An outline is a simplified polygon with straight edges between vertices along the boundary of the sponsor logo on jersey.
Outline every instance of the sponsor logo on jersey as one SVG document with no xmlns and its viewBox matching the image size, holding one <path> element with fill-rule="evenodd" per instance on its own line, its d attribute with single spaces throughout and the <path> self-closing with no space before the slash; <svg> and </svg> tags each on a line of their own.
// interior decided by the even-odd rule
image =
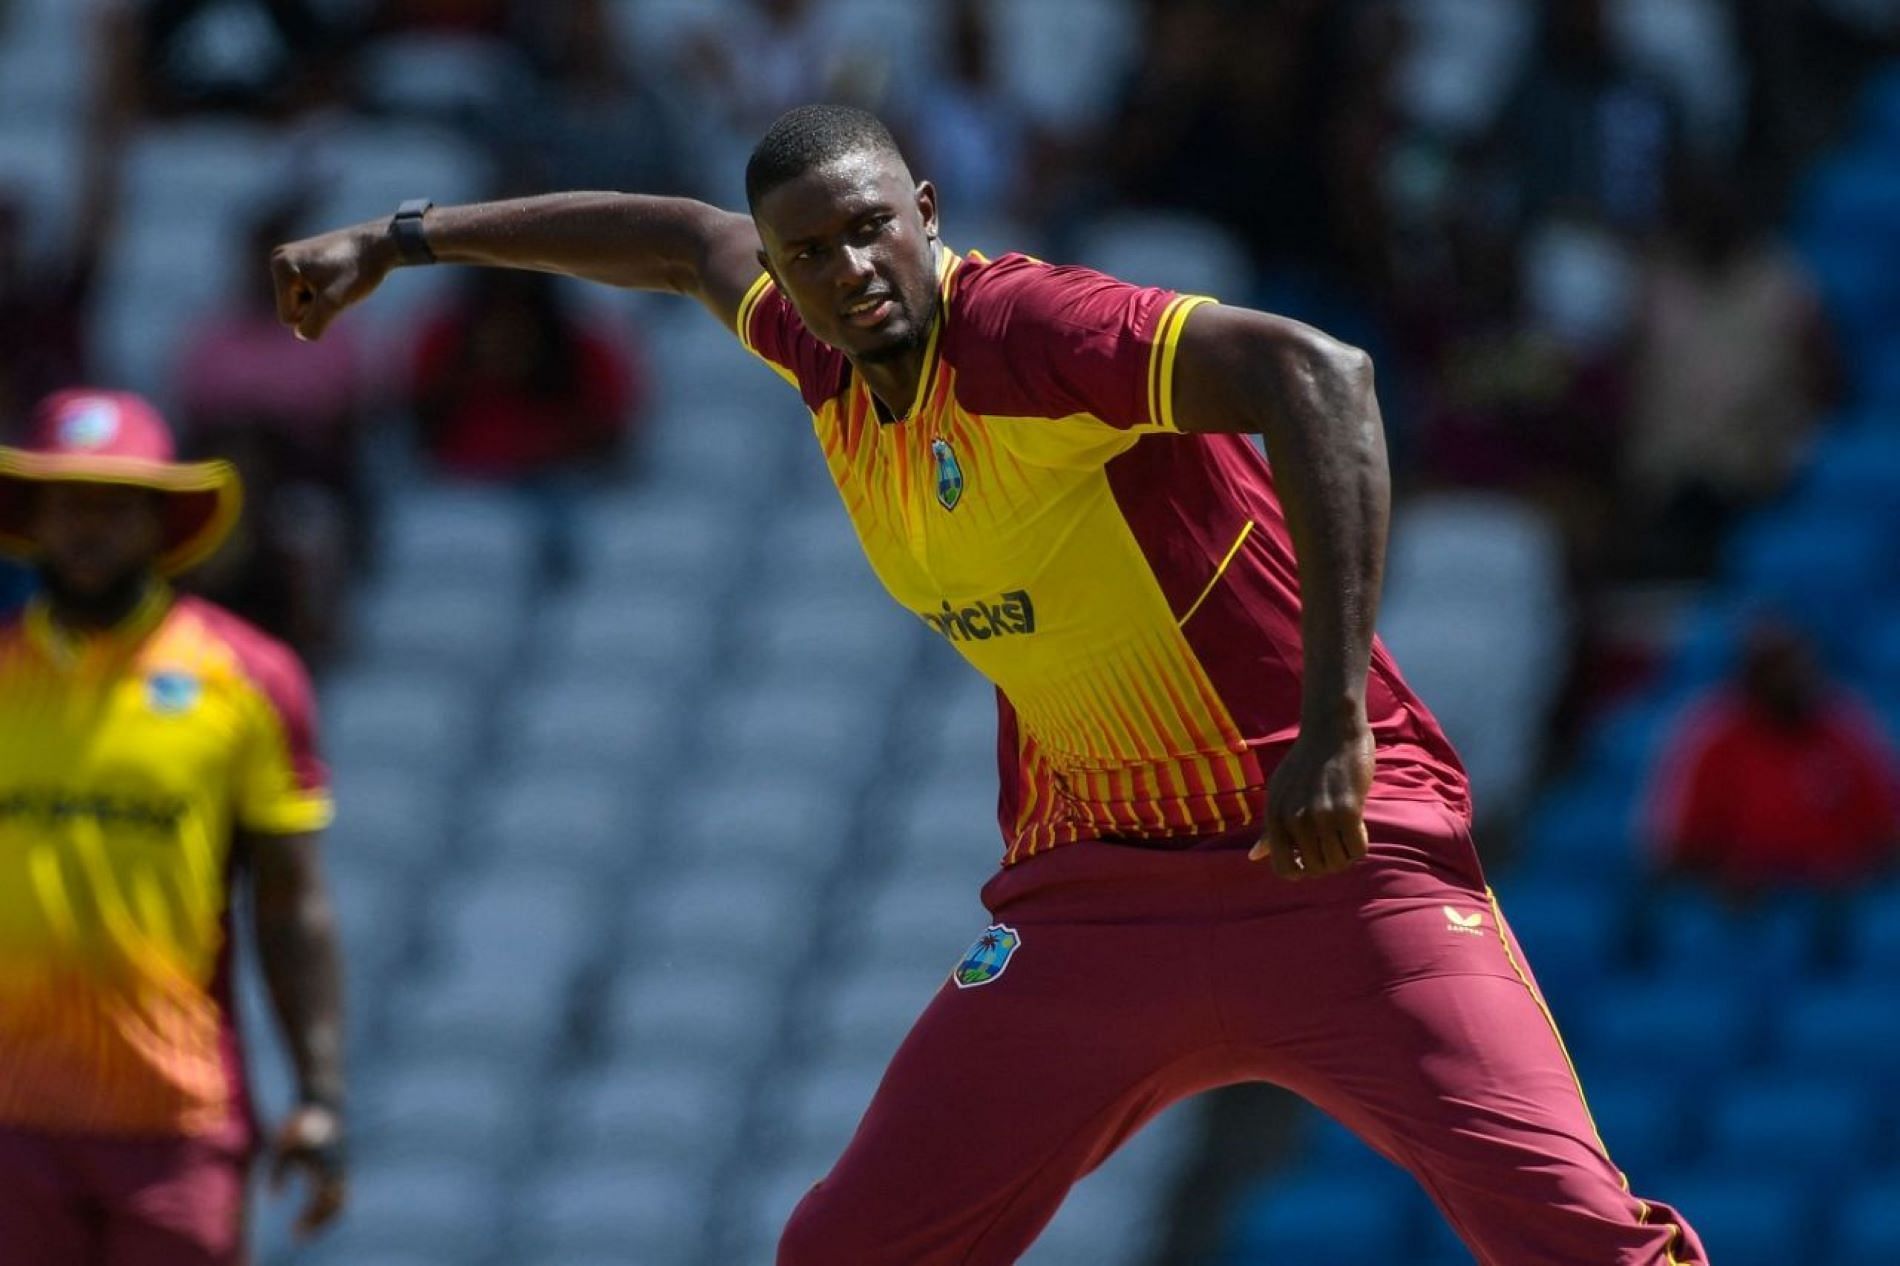
<svg viewBox="0 0 1900 1266">
<path fill-rule="evenodd" d="M 198 677 L 189 673 L 173 671 L 161 671 L 150 674 L 146 680 L 148 704 L 154 712 L 163 715 L 176 715 L 187 711 L 200 699 L 201 683 Z"/>
<path fill-rule="evenodd" d="M 1483 935 L 1482 931 L 1484 916 L 1481 911 L 1462 912 L 1451 906 L 1446 905 L 1441 907 L 1448 921 L 1447 930 L 1457 933 L 1472 935 Z"/>
<path fill-rule="evenodd" d="M 939 613 L 923 612 L 919 616 L 936 632 L 951 642 L 971 640 L 981 641 L 996 637 L 1033 634 L 1036 630 L 1034 606 L 1026 590 L 1015 590 L 1001 594 L 994 602 L 980 600 L 957 608 L 945 600 Z"/>
<path fill-rule="evenodd" d="M 1004 924 L 991 924 L 979 937 L 966 953 L 953 972 L 952 978 L 958 989 L 968 989 L 990 984 L 1002 976 L 1022 942 L 1021 935 L 1014 929 Z"/>
<path fill-rule="evenodd" d="M 102 829 L 121 829 L 175 836 L 189 806 L 176 798 L 154 798 L 108 793 L 89 793 L 54 787 L 19 787 L 0 791 L 0 823 L 18 823 L 42 829 L 60 829 L 75 821 L 87 821 Z"/>
<path fill-rule="evenodd" d="M 938 437 L 931 441 L 931 451 L 935 464 L 936 494 L 940 505 L 946 510 L 954 510 L 960 501 L 965 485 L 964 475 L 955 453 L 948 440 Z"/>
</svg>

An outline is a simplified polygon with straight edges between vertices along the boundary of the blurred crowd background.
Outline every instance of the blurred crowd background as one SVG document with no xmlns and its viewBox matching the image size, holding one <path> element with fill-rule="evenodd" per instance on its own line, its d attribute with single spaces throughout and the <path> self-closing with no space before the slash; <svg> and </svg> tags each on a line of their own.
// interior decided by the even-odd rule
<svg viewBox="0 0 1900 1266">
<path fill-rule="evenodd" d="M 844 1140 L 908 1020 L 985 920 L 974 893 L 995 858 L 990 695 L 942 646 L 881 599 L 805 433 L 798 401 L 689 305 L 518 274 L 407 270 L 314 346 L 276 326 L 265 267 L 270 244 L 429 196 L 443 203 L 569 187 L 686 194 L 738 207 L 744 153 L 783 107 L 828 98 L 879 109 L 940 195 L 952 247 L 1024 251 L 1304 317 L 1375 355 L 1399 501 L 1381 632 L 1469 760 L 1487 865 L 1572 1045 L 1608 1145 L 1636 1184 L 1685 1209 L 1723 1264 L 1900 1260 L 1900 888 L 1891 877 L 1900 799 L 1900 3 L 1839 0 L 0 0 L 0 432 L 47 390 L 83 381 L 151 394 L 195 451 L 236 460 L 251 491 L 243 530 L 188 583 L 291 641 L 317 668 L 341 815 L 329 849 L 352 961 L 355 1207 L 327 1242 L 293 1250 L 276 1210 L 258 1218 L 264 1263 L 715 1266 L 767 1261 L 777 1224 Z M 1469 1261 L 1402 1174 L 1281 1094 L 1249 1088 L 1172 1113 L 1084 1185 L 1029 1261 L 1040 1266 Z M 0 609 L 31 589 L 19 568 L 0 571 Z M 256 1068 L 267 1105 L 284 1093 L 268 1055 Z"/>
</svg>

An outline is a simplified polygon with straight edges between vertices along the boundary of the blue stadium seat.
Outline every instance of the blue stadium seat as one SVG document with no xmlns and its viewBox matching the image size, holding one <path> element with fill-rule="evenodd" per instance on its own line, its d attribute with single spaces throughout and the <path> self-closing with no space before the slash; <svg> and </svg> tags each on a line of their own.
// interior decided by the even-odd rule
<svg viewBox="0 0 1900 1266">
<path fill-rule="evenodd" d="M 1900 66 L 1889 66 L 1870 77 L 1862 91 L 1860 106 L 1860 130 L 1863 145 L 1891 150 L 1900 149 Z"/>
<path fill-rule="evenodd" d="M 1782 1065 L 1818 1076 L 1866 1077 L 1891 1089 L 1900 1086 L 1900 1007 L 1896 1006 L 1891 979 L 1817 984 L 1785 999 L 1775 1012 L 1775 1052 Z"/>
<path fill-rule="evenodd" d="M 1596 774 L 1639 789 L 1645 788 L 1690 699 L 1682 692 L 1672 690 L 1664 694 L 1648 693 L 1595 722 L 1586 740 L 1585 757 L 1589 769 Z"/>
<path fill-rule="evenodd" d="M 1416 1188 L 1416 1183 L 1409 1173 L 1375 1151 L 1344 1126 L 1321 1111 L 1309 1107 L 1302 1114 L 1294 1171 L 1301 1180 L 1317 1183 L 1335 1183 L 1389 1195 L 1393 1200 Z"/>
<path fill-rule="evenodd" d="M 1837 1203 L 1830 1221 L 1835 1228 L 1836 1239 L 1832 1260 L 1862 1263 L 1900 1262 L 1900 1177 L 1890 1174 L 1859 1186 L 1844 1195 Z"/>
<path fill-rule="evenodd" d="M 1611 888 L 1576 878 L 1514 876 L 1496 885 L 1501 909 L 1524 950 L 1531 969 L 1553 1006 L 1568 1013 L 1622 958 L 1625 939 L 1625 904 Z"/>
<path fill-rule="evenodd" d="M 1857 667 L 1862 681 L 1875 696 L 1883 696 L 1900 692 L 1900 603 L 1876 613 L 1867 620 L 1863 629 Z M 1900 506 L 1900 492 L 1892 494 L 1895 505 Z M 1896 475 L 1893 487 L 1900 490 L 1900 475 Z"/>
<path fill-rule="evenodd" d="M 1820 640 L 1824 650 L 1837 654 L 1854 645 L 1861 622 L 1883 587 L 1891 583 L 1886 542 L 1857 514 L 1840 511 L 1763 516 L 1749 523 L 1731 540 L 1725 564 L 1728 578 L 1745 596 L 1772 603 Z"/>
<path fill-rule="evenodd" d="M 1832 510 L 1860 514 L 1889 531 L 1900 525 L 1900 443 L 1900 430 L 1858 419 L 1835 425 L 1821 435 L 1798 485 L 1799 503 L 1806 512 L 1824 514 Z"/>
<path fill-rule="evenodd" d="M 1784 985 L 1799 981 L 1812 970 L 1818 955 L 1820 912 L 1818 903 L 1806 894 L 1783 894 L 1762 905 L 1739 910 L 1705 888 L 1676 884 L 1654 890 L 1647 903 L 1644 921 L 1644 941 L 1654 970 L 1661 975 L 1701 980 L 1731 972 L 1738 962 L 1747 961 L 1752 978 L 1763 984 Z"/>
<path fill-rule="evenodd" d="M 1614 1163 L 1632 1178 L 1639 1189 L 1683 1154 L 1688 1116 L 1682 1097 L 1661 1081 L 1633 1070 L 1588 1078 L 1583 1084 L 1593 1118 Z"/>
<path fill-rule="evenodd" d="M 1835 154 L 1815 167 L 1799 196 L 1798 231 L 1804 242 L 1835 238 L 1888 238 L 1900 229 L 1900 157 L 1874 146 L 1864 146 Z"/>
<path fill-rule="evenodd" d="M 1780 1071 L 1730 1083 L 1709 1098 L 1707 1159 L 1719 1167 L 1749 1168 L 1766 1176 L 1779 1175 L 1797 1189 L 1811 1189 L 1822 1182 L 1863 1172 L 1876 1153 L 1880 1121 L 1875 1096 L 1864 1086 L 1852 1080 L 1786 1076 Z"/>
<path fill-rule="evenodd" d="M 1707 688 L 1730 679 L 1739 665 L 1740 649 L 1759 605 L 1723 590 L 1700 600 L 1687 617 L 1674 645 L 1665 688 L 1684 701 L 1699 697 Z"/>
<path fill-rule="evenodd" d="M 1322 1177 L 1295 1181 L 1270 1177 L 1240 1200 L 1229 1245 L 1237 1260 L 1279 1263 L 1298 1263 L 1346 1260 L 1374 1262 L 1404 1261 L 1415 1226 L 1416 1207 L 1409 1199 Z"/>
<path fill-rule="evenodd" d="M 1878 348 L 1882 335 L 1893 319 L 1894 301 L 1887 279 L 1891 263 L 1900 253 L 1891 243 L 1879 238 L 1822 235 L 1803 239 L 1800 252 L 1819 289 L 1824 306 L 1843 343 L 1850 369 L 1858 378 L 1879 363 Z"/>
<path fill-rule="evenodd" d="M 1727 1266 L 1789 1266 L 1816 1260 L 1811 1214 L 1800 1196 L 1774 1180 L 1719 1171 L 1711 1173 L 1682 1172 L 1657 1181 L 1658 1196 L 1667 1199 L 1699 1233 L 1711 1261 Z"/>
<path fill-rule="evenodd" d="M 1572 1029 L 1586 1086 L 1597 1070 L 1641 1069 L 1683 1087 L 1745 1065 L 1755 1046 L 1755 1023 L 1744 979 L 1732 973 L 1708 979 L 1653 979 L 1625 977 L 1607 982 L 1593 997 L 1588 1024 Z"/>
<path fill-rule="evenodd" d="M 1860 895 L 1854 903 L 1847 930 L 1846 958 L 1849 969 L 1869 982 L 1891 982 L 1900 977 L 1900 889 L 1890 885 Z"/>
<path fill-rule="evenodd" d="M 1542 879 L 1562 877 L 1599 879 L 1627 875 L 1636 861 L 1633 843 L 1636 788 L 1624 781 L 1585 777 L 1568 779 L 1545 794 L 1533 810 L 1526 831 L 1522 872 Z"/>
</svg>

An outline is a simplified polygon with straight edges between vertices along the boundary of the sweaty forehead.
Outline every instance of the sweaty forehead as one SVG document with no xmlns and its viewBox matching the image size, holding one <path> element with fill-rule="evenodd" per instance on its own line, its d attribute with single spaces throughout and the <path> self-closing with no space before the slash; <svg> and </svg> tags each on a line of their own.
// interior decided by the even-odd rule
<svg viewBox="0 0 1900 1266">
<path fill-rule="evenodd" d="M 794 177 L 764 195 L 757 206 L 755 218 L 761 235 L 783 243 L 837 233 L 867 211 L 903 206 L 913 192 L 910 175 L 900 157 L 868 148 L 849 152 Z"/>
</svg>

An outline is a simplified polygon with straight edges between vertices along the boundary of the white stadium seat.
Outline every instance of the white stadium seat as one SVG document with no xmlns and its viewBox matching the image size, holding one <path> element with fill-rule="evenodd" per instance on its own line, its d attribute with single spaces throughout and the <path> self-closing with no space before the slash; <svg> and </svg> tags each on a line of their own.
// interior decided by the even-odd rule
<svg viewBox="0 0 1900 1266">
<path fill-rule="evenodd" d="M 458 773 L 472 748 L 478 716 L 475 697 L 467 684 L 451 676 L 423 676 L 413 673 L 352 671 L 332 678 L 322 691 L 320 705 L 327 749 L 337 762 L 395 770 L 410 776 Z"/>
<path fill-rule="evenodd" d="M 621 1261 L 656 1266 L 686 1261 L 699 1241 L 711 1192 L 707 1185 L 656 1157 L 648 1161 L 603 1165 L 594 1159 L 580 1164 L 545 1166 L 517 1195 L 512 1207 L 531 1261 L 565 1266 L 573 1254 L 619 1253 Z"/>
<path fill-rule="evenodd" d="M 479 1260 L 492 1248 L 501 1220 L 503 1187 L 492 1158 L 464 1154 L 384 1161 L 371 1156 L 359 1158 L 352 1167 L 349 1215 L 309 1255 L 326 1266 L 352 1266 L 386 1253 L 421 1255 L 434 1262 Z"/>
<path fill-rule="evenodd" d="M 409 489 L 392 502 L 382 528 L 382 582 L 391 585 L 425 582 L 433 586 L 455 585 L 487 589 L 498 600 L 506 595 L 518 599 L 535 564 L 534 528 L 526 501 L 508 489 L 470 485 L 432 484 Z"/>
<path fill-rule="evenodd" d="M 709 870 L 737 869 L 754 870 L 795 882 L 798 875 L 812 876 L 834 865 L 849 841 L 850 805 L 831 783 L 813 778 L 755 772 L 756 762 L 737 759 L 731 771 L 691 785 L 679 799 L 671 844 L 683 861 Z"/>
<path fill-rule="evenodd" d="M 503 777 L 478 793 L 471 843 L 491 862 L 520 867 L 523 871 L 567 870 L 592 883 L 632 861 L 640 849 L 640 837 L 633 832 L 634 799 L 629 793 L 627 777 L 602 768 L 529 768 Z"/>
<path fill-rule="evenodd" d="M 855 1062 L 867 1059 L 888 1059 L 948 976 L 949 963 L 937 967 L 893 966 L 877 961 L 868 968 L 828 986 L 819 999 L 813 1023 L 815 1048 L 823 1058 Z"/>
<path fill-rule="evenodd" d="M 571 1164 L 601 1163 L 614 1159 L 654 1158 L 682 1173 L 711 1174 L 738 1136 L 744 1106 L 742 1088 L 727 1071 L 706 1062 L 636 1056 L 562 1085 L 554 1107 L 554 1148 Z"/>
<path fill-rule="evenodd" d="M 707 701 L 701 722 L 708 747 L 737 768 L 762 775 L 770 773 L 821 775 L 848 782 L 877 762 L 889 717 L 882 701 L 839 689 L 830 682 L 794 679 L 763 682 L 731 682 Z"/>
<path fill-rule="evenodd" d="M 411 777 L 394 770 L 346 764 L 333 769 L 333 792 L 336 803 L 336 820 L 327 833 L 326 852 L 336 867 L 381 876 L 413 871 L 440 857 L 450 816 L 448 790 L 441 782 Z"/>
<path fill-rule="evenodd" d="M 1185 213 L 1119 210 L 1094 221 L 1083 230 L 1077 246 L 1077 261 L 1135 284 L 1165 287 L 1224 300 L 1241 301 L 1251 294 L 1253 270 L 1245 248 L 1230 232 L 1213 222 Z"/>
<path fill-rule="evenodd" d="M 719 631 L 715 606 L 707 594 L 693 591 L 685 580 L 647 586 L 630 579 L 619 584 L 604 576 L 591 576 L 585 586 L 560 597 L 543 609 L 530 646 L 536 662 L 552 673 L 573 681 L 583 675 L 630 686 L 680 682 L 700 672 L 711 659 Z"/>
<path fill-rule="evenodd" d="M 398 581 L 377 586 L 362 596 L 356 609 L 357 653 L 366 666 L 396 670 L 415 668 L 453 672 L 474 680 L 486 680 L 495 675 L 516 651 L 522 616 L 521 602 L 513 592 L 496 592 L 469 582 L 446 585 Z"/>
<path fill-rule="evenodd" d="M 393 1158 L 468 1154 L 507 1158 L 528 1144 L 533 1109 L 520 1075 L 485 1061 L 431 1057 L 417 1060 L 384 1060 L 366 1070 L 353 1110 L 353 1128 L 361 1145 L 376 1155 Z"/>
<path fill-rule="evenodd" d="M 895 966 L 947 973 L 991 921 L 974 889 L 929 885 L 891 884 L 873 895 L 867 904 L 861 944 L 866 958 Z"/>
<path fill-rule="evenodd" d="M 745 873 L 715 866 L 643 886 L 622 926 L 621 946 L 639 962 L 665 968 L 706 964 L 751 964 L 759 973 L 787 974 L 801 959 L 811 934 L 810 907 L 803 891 L 787 887 L 775 877 Z"/>
<path fill-rule="evenodd" d="M 766 964 L 703 961 L 650 950 L 644 925 L 627 929 L 621 974 L 604 1004 L 609 1037 L 619 1058 L 641 1066 L 664 1058 L 690 1060 L 730 1078 L 734 1065 L 745 1066 L 774 1036 L 778 1019 L 776 980 Z"/>
</svg>

